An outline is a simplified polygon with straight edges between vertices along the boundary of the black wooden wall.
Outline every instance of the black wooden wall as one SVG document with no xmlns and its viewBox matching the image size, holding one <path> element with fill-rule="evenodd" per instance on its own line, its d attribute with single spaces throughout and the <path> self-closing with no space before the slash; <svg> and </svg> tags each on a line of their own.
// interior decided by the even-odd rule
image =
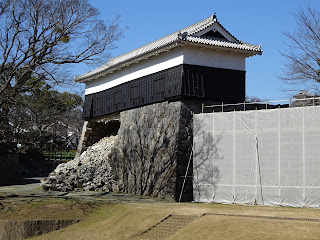
<svg viewBox="0 0 320 240">
<path fill-rule="evenodd" d="M 235 103 L 239 103 L 245 101 L 245 71 L 234 70 L 217 68 L 207 67 L 192 65 L 184 65 L 184 72 L 182 82 L 182 95 L 189 96 L 201 97 L 206 100 L 211 100 L 216 102 Z"/>
<path fill-rule="evenodd" d="M 184 64 L 174 67 L 146 76 L 121 84 L 117 86 L 94 94 L 86 95 L 84 106 L 84 118 L 88 119 L 105 115 L 158 102 L 172 100 L 177 100 L 180 98 L 189 98 L 198 99 L 200 102 L 206 100 L 229 103 L 243 102 L 245 98 L 245 72 L 243 71 L 215 68 L 191 65 Z"/>
</svg>

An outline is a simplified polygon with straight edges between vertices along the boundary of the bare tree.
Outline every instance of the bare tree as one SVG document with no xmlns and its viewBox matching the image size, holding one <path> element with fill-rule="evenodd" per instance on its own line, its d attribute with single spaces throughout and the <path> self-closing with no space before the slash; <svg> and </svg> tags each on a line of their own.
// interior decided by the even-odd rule
<svg viewBox="0 0 320 240">
<path fill-rule="evenodd" d="M 285 66 L 285 72 L 282 74 L 281 79 L 290 84 L 298 84 L 303 85 L 305 89 L 309 89 L 318 90 L 320 79 L 320 12 L 317 10 L 310 7 L 305 9 L 301 8 L 293 14 L 296 26 L 293 32 L 286 32 L 285 35 L 287 39 L 286 48 L 282 54 L 286 59 Z"/>
<path fill-rule="evenodd" d="M 91 63 L 98 62 L 101 58 L 105 61 L 108 56 L 109 51 L 115 46 L 112 44 L 122 36 L 122 31 L 119 25 L 119 18 L 117 17 L 107 25 L 102 21 L 98 19 L 99 11 L 89 4 L 87 0 L 0 0 L 0 116 L 0 126 L 8 126 L 10 121 L 7 118 L 11 106 L 18 104 L 17 99 L 17 95 L 26 93 L 36 85 L 40 79 L 57 83 L 65 83 L 69 80 L 62 74 L 67 70 L 66 66 L 82 62 Z"/>
<path fill-rule="evenodd" d="M 97 19 L 99 12 L 85 0 L 0 0 L 0 74 L 2 78 L 0 92 L 0 108 L 7 101 L 24 88 L 31 75 L 44 75 L 49 79 L 61 82 L 65 80 L 56 77 L 61 65 L 96 61 L 113 48 L 113 42 L 117 40 L 121 36 L 122 32 L 119 27 L 119 17 L 107 26 L 102 21 Z M 7 96 L 3 95 L 7 90 Z"/>
<path fill-rule="evenodd" d="M 268 99 L 263 99 L 256 96 L 246 96 L 245 99 L 246 102 L 250 103 L 257 102 L 261 103 L 262 102 L 266 102 L 267 100 Z"/>
</svg>

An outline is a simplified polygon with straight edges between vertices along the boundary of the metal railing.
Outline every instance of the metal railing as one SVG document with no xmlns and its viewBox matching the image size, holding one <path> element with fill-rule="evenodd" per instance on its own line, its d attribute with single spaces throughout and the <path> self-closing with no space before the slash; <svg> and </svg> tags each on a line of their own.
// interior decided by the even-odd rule
<svg viewBox="0 0 320 240">
<path fill-rule="evenodd" d="M 201 112 L 203 113 L 208 112 L 225 112 L 236 111 L 259 110 L 265 109 L 286 108 L 292 107 L 315 106 L 319 106 L 320 104 L 320 97 L 314 97 L 310 98 L 282 100 L 269 101 L 269 100 L 258 102 L 248 102 L 244 101 L 243 103 L 229 103 L 225 104 L 222 102 L 221 104 L 209 105 L 202 104 L 202 108 Z"/>
<path fill-rule="evenodd" d="M 68 161 L 74 159 L 76 152 L 76 150 L 70 150 L 68 151 L 62 151 L 46 152 L 44 153 L 45 159 L 45 160 L 56 161 Z"/>
</svg>

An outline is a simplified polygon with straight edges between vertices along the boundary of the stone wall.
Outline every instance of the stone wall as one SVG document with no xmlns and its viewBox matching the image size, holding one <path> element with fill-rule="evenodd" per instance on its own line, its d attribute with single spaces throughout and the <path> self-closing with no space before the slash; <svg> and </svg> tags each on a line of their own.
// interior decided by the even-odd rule
<svg viewBox="0 0 320 240">
<path fill-rule="evenodd" d="M 177 141 L 177 170 L 176 168 L 178 178 L 176 184 L 176 195 L 175 200 L 188 201 L 193 201 L 193 181 L 192 183 L 193 177 L 193 160 L 192 149 L 193 139 L 192 116 L 190 106 L 185 104 L 186 103 L 181 102 L 180 118 L 179 123 L 179 129 Z M 189 165 L 188 172 L 187 172 L 188 163 Z M 181 191 L 183 186 L 183 191 Z"/>
<path fill-rule="evenodd" d="M 101 139 L 108 136 L 115 135 L 117 134 L 120 125 L 119 118 L 119 114 L 114 114 L 107 117 L 98 119 L 93 119 L 89 121 L 85 121 L 83 125 L 82 132 L 77 150 L 75 158 L 76 158 L 80 157 L 81 153 L 87 150 L 87 148 L 97 142 Z"/>
<path fill-rule="evenodd" d="M 0 220 L 0 240 L 8 240 L 13 239 L 17 240 L 24 239 L 36 236 L 50 232 L 56 230 L 67 227 L 73 224 L 80 222 L 82 220 Z"/>
<path fill-rule="evenodd" d="M 189 160 L 192 142 L 192 135 L 190 123 L 192 117 L 190 109 L 180 101 L 175 102 L 164 102 L 150 105 L 122 112 L 120 115 L 120 128 L 118 134 L 118 139 L 111 150 L 110 159 L 119 191 L 173 200 L 178 201 L 179 200 L 187 165 Z M 192 200 L 192 180 L 189 173 L 181 200 L 186 201 Z M 192 171 L 192 161 L 190 167 Z"/>
</svg>

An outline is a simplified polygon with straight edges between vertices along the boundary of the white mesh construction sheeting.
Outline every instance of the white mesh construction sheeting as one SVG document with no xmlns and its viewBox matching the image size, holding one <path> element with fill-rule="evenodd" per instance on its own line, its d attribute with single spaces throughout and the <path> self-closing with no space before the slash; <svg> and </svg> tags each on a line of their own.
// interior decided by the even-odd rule
<svg viewBox="0 0 320 240">
<path fill-rule="evenodd" d="M 209 202 L 228 203 L 274 205 L 301 207 L 320 207 L 320 107 L 305 107 L 269 110 L 217 113 L 194 114 L 194 201 Z"/>
</svg>

